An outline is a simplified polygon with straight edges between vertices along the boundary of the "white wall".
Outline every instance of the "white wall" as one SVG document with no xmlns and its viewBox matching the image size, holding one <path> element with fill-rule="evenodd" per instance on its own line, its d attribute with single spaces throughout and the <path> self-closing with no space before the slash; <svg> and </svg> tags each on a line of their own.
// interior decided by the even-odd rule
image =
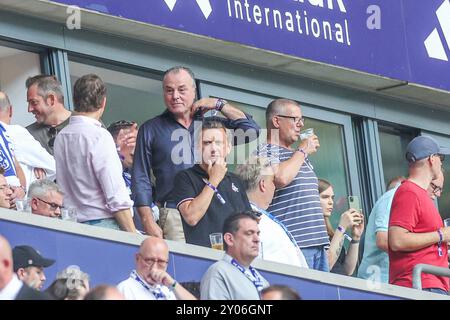
<svg viewBox="0 0 450 320">
<path fill-rule="evenodd" d="M 6 56 L 0 58 L 0 90 L 7 93 L 13 106 L 13 114 L 12 123 L 26 126 L 27 125 L 35 121 L 34 116 L 27 112 L 26 91 L 25 82 L 27 78 L 41 73 L 40 62 L 38 54 L 20 51 L 17 50 L 18 53 Z"/>
</svg>

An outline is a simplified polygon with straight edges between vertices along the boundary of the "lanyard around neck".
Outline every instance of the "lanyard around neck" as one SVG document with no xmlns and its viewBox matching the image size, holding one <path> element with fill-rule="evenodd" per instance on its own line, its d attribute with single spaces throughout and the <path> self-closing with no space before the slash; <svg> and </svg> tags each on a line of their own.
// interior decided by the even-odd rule
<svg viewBox="0 0 450 320">
<path fill-rule="evenodd" d="M 249 271 L 251 272 L 251 276 L 248 272 L 246 272 L 245 268 L 240 265 L 235 259 L 231 259 L 231 264 L 234 266 L 246 276 L 253 284 L 256 288 L 258 292 L 258 293 L 263 289 L 264 285 L 264 284 L 258 273 L 253 267 L 249 266 Z"/>
<path fill-rule="evenodd" d="M 147 283 L 142 280 L 135 270 L 133 270 L 131 274 L 131 277 L 140 284 L 148 291 L 154 295 L 156 300 L 166 300 L 167 298 L 165 294 L 164 294 L 159 286 L 155 286 L 154 288 L 150 287 Z"/>
<path fill-rule="evenodd" d="M 257 207 L 254 203 L 250 202 L 250 206 L 251 205 L 253 210 L 257 211 L 265 215 L 280 226 L 282 228 L 296 248 L 298 247 L 298 245 L 294 237 L 293 236 L 282 222 L 281 222 L 274 216 L 268 212 L 264 210 Z"/>
</svg>

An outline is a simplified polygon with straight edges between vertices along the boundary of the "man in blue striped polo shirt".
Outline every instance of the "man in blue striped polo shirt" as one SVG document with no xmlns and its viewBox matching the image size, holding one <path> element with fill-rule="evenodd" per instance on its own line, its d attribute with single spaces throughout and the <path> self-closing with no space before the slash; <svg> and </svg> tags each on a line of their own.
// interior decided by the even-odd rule
<svg viewBox="0 0 450 320">
<path fill-rule="evenodd" d="M 310 154 L 315 153 L 320 146 L 319 141 L 316 135 L 312 135 L 302 141 L 297 149 L 293 149 L 292 145 L 300 139 L 300 131 L 305 124 L 300 106 L 297 102 L 286 99 L 276 99 L 269 104 L 266 111 L 267 132 L 267 143 L 258 146 L 256 154 L 269 158 L 275 169 L 275 183 L 276 189 L 274 198 L 268 210 L 280 221 L 284 224 L 294 237 L 302 251 L 310 268 L 323 271 L 329 272 L 326 248 L 329 244 L 329 239 L 327 234 L 320 203 L 318 188 L 318 179 L 308 158 Z"/>
</svg>

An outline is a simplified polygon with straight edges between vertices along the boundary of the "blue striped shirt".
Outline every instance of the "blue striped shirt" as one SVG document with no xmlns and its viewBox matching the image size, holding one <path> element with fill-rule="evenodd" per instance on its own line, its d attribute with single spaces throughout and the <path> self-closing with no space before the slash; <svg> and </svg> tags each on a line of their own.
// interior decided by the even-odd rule
<svg viewBox="0 0 450 320">
<path fill-rule="evenodd" d="M 306 158 L 295 178 L 290 184 L 280 189 L 276 189 L 274 197 L 271 204 L 267 210 L 273 214 L 277 219 L 283 223 L 294 237 L 299 247 L 304 248 L 325 245 L 329 245 L 329 238 L 327 233 L 320 201 L 318 189 L 318 180 L 313 170 L 313 167 L 308 158 Z M 268 144 L 263 144 L 257 147 L 256 152 L 258 156 L 263 156 L 269 159 L 272 164 L 278 164 L 291 158 L 294 151 L 279 146 Z"/>
</svg>

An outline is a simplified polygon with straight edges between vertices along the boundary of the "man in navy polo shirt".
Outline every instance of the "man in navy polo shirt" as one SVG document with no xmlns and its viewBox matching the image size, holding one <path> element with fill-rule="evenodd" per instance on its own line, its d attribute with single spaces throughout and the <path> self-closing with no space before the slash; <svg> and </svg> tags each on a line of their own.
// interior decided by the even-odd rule
<svg viewBox="0 0 450 320">
<path fill-rule="evenodd" d="M 227 132 L 223 123 L 212 120 L 207 120 L 203 123 L 197 139 L 202 156 L 201 163 L 194 166 L 177 174 L 174 181 L 174 188 L 172 193 L 182 217 L 182 221 L 186 242 L 193 244 L 210 247 L 209 234 L 221 232 L 225 219 L 235 213 L 251 210 L 244 186 L 239 178 L 232 173 L 227 172 L 227 166 L 225 159 L 231 150 L 231 144 L 227 136 Z"/>
<path fill-rule="evenodd" d="M 147 121 L 139 128 L 132 172 L 132 199 L 141 219 L 145 232 L 150 235 L 183 242 L 184 238 L 180 216 L 176 208 L 176 204 L 170 192 L 174 186 L 174 178 L 177 173 L 194 165 L 194 146 L 193 139 L 196 120 L 200 120 L 206 112 L 220 112 L 223 117 L 214 117 L 224 123 L 227 128 L 235 130 L 233 144 L 246 143 L 256 138 L 259 133 L 259 127 L 249 114 L 244 113 L 225 100 L 209 97 L 196 100 L 196 82 L 192 72 L 188 67 L 177 66 L 165 71 L 163 79 L 163 95 L 165 104 L 167 108 L 162 114 Z M 160 206 L 160 216 L 158 224 L 154 221 L 150 206 L 153 201 Z M 152 173 L 156 182 L 152 185 Z"/>
</svg>

